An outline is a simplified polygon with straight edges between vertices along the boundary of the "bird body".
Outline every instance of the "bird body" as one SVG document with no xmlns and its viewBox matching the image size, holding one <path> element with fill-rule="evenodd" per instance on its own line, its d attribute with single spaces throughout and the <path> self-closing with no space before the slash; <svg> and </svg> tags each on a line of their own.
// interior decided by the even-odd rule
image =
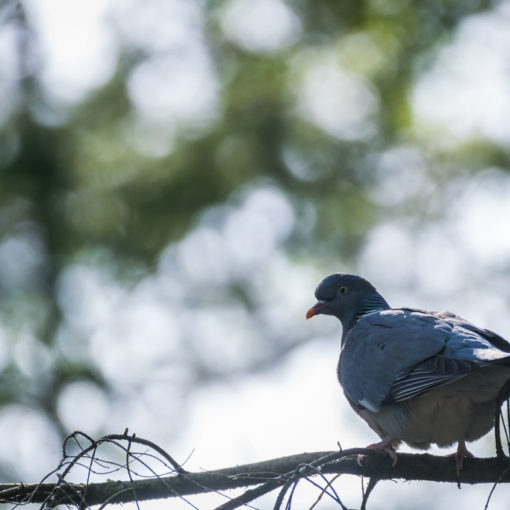
<svg viewBox="0 0 510 510">
<path fill-rule="evenodd" d="M 482 329 L 449 312 L 430 312 L 408 308 L 392 309 L 384 299 L 369 282 L 357 276 L 338 273 L 325 278 L 316 289 L 317 304 L 308 311 L 307 318 L 320 314 L 335 315 L 343 324 L 342 346 L 338 368 L 338 377 L 348 401 L 353 408 L 383 440 L 373 446 L 390 452 L 402 441 L 415 448 L 428 449 L 432 443 L 442 447 L 459 444 L 456 456 L 459 471 L 464 456 L 472 455 L 465 449 L 465 442 L 475 440 L 486 434 L 494 426 L 496 414 L 510 380 L 510 343 L 492 331 Z"/>
<path fill-rule="evenodd" d="M 388 436 L 394 438 L 396 443 L 402 441 L 415 448 L 426 450 L 433 444 L 444 448 L 463 441 L 470 442 L 480 438 L 490 431 L 494 425 L 499 391 L 510 377 L 510 369 L 498 366 L 482 369 L 463 380 L 459 380 L 405 401 L 382 406 L 377 413 L 364 408 L 358 412 L 371 427 L 383 439 Z"/>
</svg>

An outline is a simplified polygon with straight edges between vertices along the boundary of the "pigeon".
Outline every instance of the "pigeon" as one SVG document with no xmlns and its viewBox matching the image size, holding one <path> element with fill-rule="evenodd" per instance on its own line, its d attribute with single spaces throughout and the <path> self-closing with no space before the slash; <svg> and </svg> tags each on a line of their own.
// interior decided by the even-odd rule
<svg viewBox="0 0 510 510">
<path fill-rule="evenodd" d="M 465 444 L 480 438 L 493 428 L 501 403 L 510 396 L 510 343 L 496 333 L 479 327 L 450 312 L 433 312 L 410 308 L 392 308 L 370 282 L 356 275 L 337 273 L 325 278 L 316 288 L 315 295 L 318 301 L 306 313 L 307 319 L 320 314 L 336 316 L 341 322 L 343 330 L 337 375 L 349 404 L 381 438 L 380 442 L 369 445 L 369 449 L 387 452 L 395 465 L 397 459 L 396 448 L 403 442 L 414 448 L 425 450 L 433 443 L 442 448 L 458 444 L 454 458 L 458 476 L 465 457 L 473 457 Z"/>
</svg>

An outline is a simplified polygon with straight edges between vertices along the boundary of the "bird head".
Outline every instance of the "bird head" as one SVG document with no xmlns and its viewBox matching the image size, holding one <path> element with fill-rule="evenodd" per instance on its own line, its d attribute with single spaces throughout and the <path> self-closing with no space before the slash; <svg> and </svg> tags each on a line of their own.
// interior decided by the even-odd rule
<svg viewBox="0 0 510 510">
<path fill-rule="evenodd" d="M 344 329 L 350 327 L 356 322 L 358 318 L 367 313 L 378 310 L 390 308 L 388 304 L 371 283 L 364 279 L 355 275 L 339 273 L 335 273 L 323 279 L 315 290 L 315 297 L 319 301 L 309 309 L 306 314 L 307 319 L 320 314 L 336 316 L 342 323 Z"/>
</svg>

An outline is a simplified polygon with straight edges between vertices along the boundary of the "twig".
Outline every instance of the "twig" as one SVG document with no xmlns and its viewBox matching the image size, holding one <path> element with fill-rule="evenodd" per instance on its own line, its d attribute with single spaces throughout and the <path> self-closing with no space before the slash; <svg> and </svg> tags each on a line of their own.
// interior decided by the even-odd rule
<svg viewBox="0 0 510 510">
<path fill-rule="evenodd" d="M 371 477 L 369 481 L 369 483 L 365 492 L 364 492 L 361 506 L 360 510 L 366 510 L 366 505 L 369 497 L 379 480 L 380 479 L 374 478 L 376 477 Z"/>
<path fill-rule="evenodd" d="M 323 496 L 332 485 L 334 481 L 335 481 L 341 476 L 340 472 L 339 474 L 335 475 L 331 480 L 327 482 L 327 484 L 319 494 L 316 500 L 311 506 L 308 510 L 313 510 L 315 506 L 319 503 Z M 345 506 L 342 503 L 335 491 L 335 495 L 337 499 L 337 500 L 341 506 L 342 510 L 347 510 Z"/>
</svg>

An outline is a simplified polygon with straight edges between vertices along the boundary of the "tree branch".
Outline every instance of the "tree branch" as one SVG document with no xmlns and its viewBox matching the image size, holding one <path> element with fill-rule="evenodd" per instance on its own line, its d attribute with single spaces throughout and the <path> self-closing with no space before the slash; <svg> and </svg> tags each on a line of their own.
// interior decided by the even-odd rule
<svg viewBox="0 0 510 510">
<path fill-rule="evenodd" d="M 80 484 L 70 483 L 61 480 L 57 483 L 23 484 L 0 484 L 0 503 L 42 503 L 46 506 L 52 507 L 60 504 L 75 505 L 81 507 L 100 504 L 106 502 L 115 503 L 182 496 L 254 486 L 258 487 L 225 504 L 223 508 L 235 508 L 265 493 L 304 477 L 312 476 L 318 472 L 324 474 L 349 474 L 373 478 L 378 480 L 397 479 L 477 484 L 482 483 L 510 483 L 510 460 L 506 458 L 466 458 L 459 479 L 457 479 L 454 458 L 434 456 L 426 454 L 399 454 L 396 466 L 392 467 L 389 457 L 364 449 L 351 449 L 338 452 L 322 452 L 306 453 L 228 468 L 202 472 L 187 472 L 183 470 L 174 475 L 129 481 L 109 481 L 101 483 Z M 356 461 L 359 453 L 367 455 L 361 467 Z"/>
</svg>

